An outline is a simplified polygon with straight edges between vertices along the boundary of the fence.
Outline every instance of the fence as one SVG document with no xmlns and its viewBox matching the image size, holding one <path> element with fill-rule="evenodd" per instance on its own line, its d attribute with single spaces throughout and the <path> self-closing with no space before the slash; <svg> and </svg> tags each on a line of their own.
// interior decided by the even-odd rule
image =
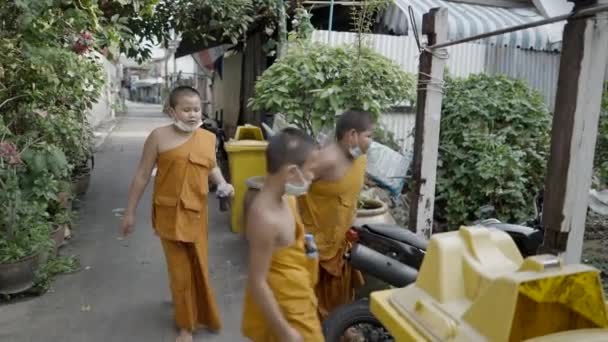
<svg viewBox="0 0 608 342">
<path fill-rule="evenodd" d="M 447 65 L 449 73 L 458 77 L 465 77 L 471 74 L 484 73 L 492 75 L 501 74 L 524 80 L 534 89 L 540 92 L 550 110 L 554 108 L 560 57 L 559 53 L 529 50 L 524 50 L 516 48 L 470 43 L 447 47 L 449 54 Z M 418 73 L 418 61 L 419 53 L 415 39 L 409 36 L 395 36 L 371 34 L 367 34 L 365 38 L 369 46 L 379 53 L 401 65 L 405 72 Z M 397 139 L 404 144 L 402 149 L 411 149 L 413 145 L 413 137 L 411 133 L 415 123 L 414 113 L 410 112 L 404 113 L 386 113 L 381 119 L 381 123 L 387 128 L 394 133 Z M 356 34 L 348 32 L 332 32 L 331 46 L 355 43 Z M 328 43 L 328 31 L 316 30 L 313 34 L 313 40 Z"/>
</svg>

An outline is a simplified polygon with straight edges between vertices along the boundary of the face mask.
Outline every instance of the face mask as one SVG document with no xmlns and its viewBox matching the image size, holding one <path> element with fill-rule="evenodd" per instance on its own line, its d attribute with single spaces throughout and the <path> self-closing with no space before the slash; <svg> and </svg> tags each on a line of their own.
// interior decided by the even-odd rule
<svg viewBox="0 0 608 342">
<path fill-rule="evenodd" d="M 301 196 L 307 193 L 308 190 L 310 186 L 310 181 L 306 180 L 299 168 L 297 171 L 301 180 L 301 184 L 299 185 L 288 183 L 285 184 L 285 191 L 288 195 L 297 196 Z"/>
<path fill-rule="evenodd" d="M 357 137 L 357 142 L 356 147 L 353 147 L 349 148 L 349 152 L 352 157 L 353 158 L 355 159 L 360 157 L 365 154 L 359 146 L 359 142 Z M 371 141 L 370 142 L 371 144 Z"/>
<path fill-rule="evenodd" d="M 199 128 L 202 123 L 201 119 L 198 120 L 196 124 L 192 125 L 190 125 L 180 120 L 176 119 L 175 118 L 173 123 L 175 127 L 184 132 L 193 132 L 197 129 Z"/>
</svg>

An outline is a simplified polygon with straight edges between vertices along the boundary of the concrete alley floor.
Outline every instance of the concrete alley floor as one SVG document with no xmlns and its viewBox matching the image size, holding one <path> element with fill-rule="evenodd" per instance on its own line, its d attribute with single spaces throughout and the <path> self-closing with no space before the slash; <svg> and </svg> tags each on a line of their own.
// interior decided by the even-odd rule
<svg viewBox="0 0 608 342">
<path fill-rule="evenodd" d="M 165 260 L 158 238 L 153 233 L 150 216 L 152 181 L 140 202 L 134 235 L 125 240 L 118 240 L 120 220 L 111 211 L 126 206 L 128 188 L 139 159 L 145 137 L 153 128 L 169 123 L 160 111 L 160 106 L 131 104 L 128 116 L 119 118 L 116 129 L 110 135 L 95 157 L 95 164 L 88 193 L 83 198 L 79 210 L 80 220 L 68 245 L 62 248 L 61 255 L 78 255 L 83 268 L 77 273 L 59 276 L 53 284 L 51 292 L 39 297 L 0 306 L 0 341 L 30 342 L 121 342 L 125 341 L 158 342 L 174 341 L 175 333 Z M 240 333 L 241 311 L 246 268 L 245 258 L 246 246 L 241 236 L 231 233 L 229 227 L 229 213 L 220 212 L 215 196 L 210 196 L 209 211 L 209 258 L 212 283 L 222 315 L 224 329 L 218 336 L 202 331 L 195 335 L 195 341 L 244 341 Z"/>
</svg>

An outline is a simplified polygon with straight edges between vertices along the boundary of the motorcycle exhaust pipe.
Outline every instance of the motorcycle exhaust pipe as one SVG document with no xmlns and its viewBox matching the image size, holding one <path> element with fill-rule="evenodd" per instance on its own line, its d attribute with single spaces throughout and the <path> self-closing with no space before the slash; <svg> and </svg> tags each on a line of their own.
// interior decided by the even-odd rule
<svg viewBox="0 0 608 342">
<path fill-rule="evenodd" d="M 355 244 L 350 251 L 348 258 L 352 266 L 359 270 L 375 277 L 395 287 L 403 287 L 415 282 L 418 274 L 417 270 L 409 266 L 394 259 L 384 255 L 372 249 L 360 244 Z"/>
</svg>

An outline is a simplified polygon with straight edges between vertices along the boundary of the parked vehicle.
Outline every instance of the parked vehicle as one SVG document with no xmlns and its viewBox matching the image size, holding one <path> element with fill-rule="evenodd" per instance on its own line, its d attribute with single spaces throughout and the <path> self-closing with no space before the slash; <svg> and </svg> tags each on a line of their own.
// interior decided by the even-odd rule
<svg viewBox="0 0 608 342">
<path fill-rule="evenodd" d="M 203 118 L 202 128 L 216 135 L 216 145 L 215 150 L 217 166 L 220 168 L 225 179 L 229 182 L 230 180 L 228 157 L 224 147 L 227 138 L 223 128 L 223 111 L 215 112 L 215 116 L 213 119 L 204 113 Z M 215 191 L 215 185 L 210 184 L 210 191 Z"/>
<path fill-rule="evenodd" d="M 394 287 L 405 287 L 415 281 L 427 249 L 427 241 L 405 228 L 396 225 L 380 224 L 370 224 L 352 228 L 347 232 L 347 239 L 353 243 L 353 247 L 344 256 L 353 267 L 382 281 Z M 364 298 L 338 308 L 329 315 L 323 322 L 323 330 L 327 342 L 338 342 L 343 340 L 343 336 L 359 336 L 349 338 L 350 340 L 379 341 L 394 341 L 370 311 L 368 298 Z M 536 209 L 535 216 L 526 222 L 527 226 L 503 223 L 495 219 L 489 219 L 476 222 L 477 225 L 502 230 L 512 237 L 523 257 L 534 255 L 542 243 L 543 239 L 542 218 L 542 195 L 535 200 Z"/>
</svg>

